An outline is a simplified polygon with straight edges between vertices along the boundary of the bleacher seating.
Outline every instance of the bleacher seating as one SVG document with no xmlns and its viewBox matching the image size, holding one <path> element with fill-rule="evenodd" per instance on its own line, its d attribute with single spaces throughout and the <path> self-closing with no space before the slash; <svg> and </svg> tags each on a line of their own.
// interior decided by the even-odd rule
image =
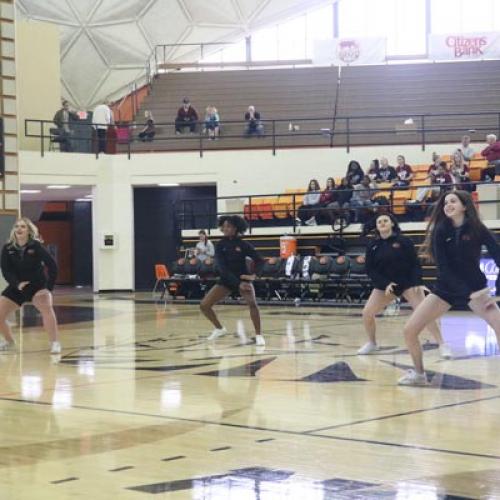
<svg viewBox="0 0 500 500">
<path fill-rule="evenodd" d="M 221 135 L 225 140 L 212 143 L 206 140 L 205 148 L 234 148 L 269 147 L 271 139 L 267 137 L 259 139 L 247 139 L 243 137 L 244 125 L 244 115 L 249 105 L 254 105 L 261 113 L 263 119 L 281 119 L 286 120 L 276 124 L 276 133 L 288 135 L 278 139 L 281 145 L 297 145 L 304 144 L 329 145 L 329 138 L 319 137 L 304 137 L 299 134 L 309 131 L 317 132 L 322 128 L 331 128 L 337 89 L 338 69 L 331 67 L 311 68 L 191 72 L 166 73 L 158 76 L 149 95 L 142 104 L 138 119 L 144 115 L 143 110 L 152 110 L 156 123 L 173 123 L 184 96 L 188 96 L 203 121 L 206 105 L 212 104 L 216 106 L 221 116 Z M 158 125 L 157 130 L 157 138 L 152 144 L 134 143 L 133 147 L 134 151 L 151 150 L 173 150 L 198 148 L 199 139 L 181 136 L 172 141 L 161 141 L 161 137 L 175 137 L 173 125 L 167 126 Z M 324 118 L 328 119 L 312 122 L 302 121 L 298 123 L 300 130 L 289 134 L 289 120 L 309 117 Z M 271 123 L 265 123 L 265 132 L 271 132 Z M 223 136 L 238 135 L 232 139 Z M 241 123 L 226 123 L 237 120 Z"/>
<path fill-rule="evenodd" d="M 500 61 L 468 61 L 470 62 L 407 64 L 363 66 L 350 66 L 342 69 L 337 112 L 337 117 L 347 116 L 351 117 L 373 115 L 401 115 L 401 119 L 385 118 L 374 120 L 350 120 L 350 130 L 356 132 L 382 129 L 398 132 L 390 136 L 390 142 L 394 144 L 420 143 L 422 135 L 414 130 L 421 127 L 418 114 L 475 113 L 496 111 L 497 104 L 500 100 Z M 498 116 L 486 116 L 456 116 L 433 118 L 426 118 L 425 127 L 429 129 L 457 128 L 465 133 L 482 128 L 488 130 L 498 130 Z M 350 145 L 387 144 L 388 135 L 362 133 L 350 136 Z M 426 138 L 427 143 L 456 142 L 460 132 L 433 132 L 427 131 Z M 346 131 L 346 124 L 344 120 L 337 120 L 335 129 L 337 134 Z M 344 144 L 345 135 L 336 135 L 335 144 Z M 404 120 L 412 117 L 415 125 L 405 126 Z M 482 130 L 477 136 L 483 139 L 486 131 Z"/>
<path fill-rule="evenodd" d="M 243 139 L 243 124 L 227 123 L 234 120 L 241 121 L 249 104 L 255 105 L 265 119 L 281 119 L 276 128 L 278 146 L 330 145 L 329 134 L 321 135 L 320 129 L 332 129 L 335 109 L 336 113 L 334 145 L 346 145 L 346 121 L 341 117 L 350 117 L 350 145 L 421 143 L 422 137 L 417 130 L 421 125 L 419 114 L 468 113 L 494 112 L 500 99 L 500 61 L 467 61 L 469 62 L 406 64 L 343 67 L 340 72 L 337 67 L 310 67 L 304 68 L 190 72 L 181 71 L 157 76 L 149 96 L 145 99 L 137 116 L 140 125 L 144 110 L 151 110 L 157 123 L 172 123 L 183 97 L 189 95 L 202 120 L 207 104 L 213 104 L 218 108 L 221 118 L 222 137 L 220 141 L 204 142 L 204 149 L 258 148 L 271 146 L 272 138 Z M 495 131 L 498 127 L 498 115 L 486 116 L 468 115 L 443 117 L 425 117 L 426 143 L 455 142 L 461 134 L 473 129 L 473 140 L 483 138 L 486 131 Z M 187 150 L 199 148 L 199 137 L 174 136 L 174 127 L 158 125 L 156 141 L 149 143 L 134 142 L 133 151 Z M 402 115 L 398 118 L 361 119 L 368 115 Z M 315 117 L 326 119 L 310 122 L 300 119 Z M 299 130 L 289 131 L 289 123 L 299 126 Z M 405 118 L 413 118 L 413 124 L 404 125 Z M 313 137 L 301 135 L 308 132 L 319 134 Z M 446 132 L 441 130 L 452 127 L 458 131 Z M 386 133 L 369 133 L 382 128 Z M 266 124 L 266 131 L 270 133 L 271 124 Z M 168 137 L 176 139 L 167 141 L 162 138 Z"/>
</svg>

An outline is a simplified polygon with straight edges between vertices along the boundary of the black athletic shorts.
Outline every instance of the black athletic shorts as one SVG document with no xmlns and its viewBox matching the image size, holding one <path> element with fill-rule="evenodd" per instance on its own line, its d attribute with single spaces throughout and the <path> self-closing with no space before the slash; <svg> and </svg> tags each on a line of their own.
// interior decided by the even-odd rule
<svg viewBox="0 0 500 500">
<path fill-rule="evenodd" d="M 393 290 L 393 294 L 397 297 L 401 297 L 405 291 L 406 291 L 412 288 L 422 286 L 421 282 L 418 284 L 412 284 L 396 285 Z M 376 289 L 386 292 L 385 291 L 385 289 L 377 288 Z"/>
<path fill-rule="evenodd" d="M 3 296 L 14 302 L 21 307 L 25 303 L 32 301 L 33 297 L 37 292 L 46 288 L 46 284 L 40 283 L 30 283 L 21 290 L 9 285 L 2 293 L 2 297 Z"/>
<path fill-rule="evenodd" d="M 433 294 L 437 296 L 441 299 L 449 304 L 450 306 L 463 308 L 467 306 L 470 301 L 470 294 L 464 294 L 462 293 L 458 294 L 454 294 L 436 287 L 432 292 Z"/>
</svg>

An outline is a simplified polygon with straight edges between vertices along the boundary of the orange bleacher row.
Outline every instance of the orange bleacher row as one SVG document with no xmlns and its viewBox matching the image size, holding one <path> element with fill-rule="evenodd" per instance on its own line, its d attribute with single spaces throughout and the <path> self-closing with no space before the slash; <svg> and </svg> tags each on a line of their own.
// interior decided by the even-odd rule
<svg viewBox="0 0 500 500">
<path fill-rule="evenodd" d="M 244 215 L 247 220 L 262 220 L 285 219 L 291 216 L 295 217 L 295 211 L 302 204 L 304 195 L 308 189 L 304 188 L 286 188 L 283 194 L 276 196 L 252 198 L 251 203 L 247 203 L 244 207 Z M 408 201 L 416 199 L 417 188 L 429 184 L 427 178 L 429 165 L 426 164 L 412 166 L 414 176 L 409 189 L 393 190 L 393 213 L 397 215 L 405 214 L 407 209 L 406 205 Z M 488 162 L 478 153 L 469 163 L 470 171 L 470 180 L 473 182 L 480 182 L 482 169 L 486 167 Z M 389 200 L 392 183 L 378 183 L 377 185 L 379 190 L 375 196 L 386 196 Z M 451 161 L 450 155 L 442 155 L 441 159 L 447 162 Z M 336 185 L 340 185 L 341 177 L 335 178 Z"/>
</svg>

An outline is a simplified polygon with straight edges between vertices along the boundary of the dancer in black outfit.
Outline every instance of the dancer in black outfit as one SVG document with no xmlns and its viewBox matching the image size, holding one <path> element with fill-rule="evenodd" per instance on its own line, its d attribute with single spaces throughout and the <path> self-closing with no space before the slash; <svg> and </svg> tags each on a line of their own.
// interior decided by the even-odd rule
<svg viewBox="0 0 500 500">
<path fill-rule="evenodd" d="M 399 380 L 399 385 L 427 385 L 427 380 L 423 365 L 422 352 L 418 337 L 423 328 L 430 322 L 438 318 L 455 305 L 462 306 L 468 304 L 471 310 L 487 322 L 494 330 L 500 345 L 500 311 L 487 286 L 487 279 L 480 269 L 481 247 L 485 245 L 498 266 L 500 262 L 500 248 L 491 232 L 482 224 L 470 193 L 460 190 L 442 195 L 435 207 L 430 220 L 423 249 L 424 256 L 434 259 L 437 268 L 438 276 L 435 291 L 427 297 L 413 313 L 404 328 L 406 342 L 415 367 Z"/>
<path fill-rule="evenodd" d="M 58 340 L 58 327 L 52 303 L 52 290 L 55 284 L 57 273 L 57 266 L 53 258 L 42 245 L 36 226 L 28 218 L 20 218 L 16 222 L 11 232 L 8 243 L 3 247 L 1 257 L 1 271 L 9 286 L 2 292 L 0 299 L 0 331 L 5 338 L 0 344 L 0 350 L 7 350 L 15 348 L 15 343 L 7 319 L 8 315 L 28 302 L 32 302 L 42 316 L 43 324 L 49 335 L 51 343 L 50 354 L 60 354 L 61 346 Z"/>
<path fill-rule="evenodd" d="M 246 232 L 248 225 L 242 217 L 235 216 L 223 216 L 219 218 L 218 225 L 225 236 L 217 244 L 215 248 L 215 264 L 220 276 L 219 282 L 207 294 L 200 304 L 200 309 L 207 318 L 215 327 L 208 340 L 213 340 L 227 333 L 226 329 L 219 321 L 212 307 L 232 292 L 239 292 L 250 308 L 250 316 L 255 329 L 257 346 L 265 346 L 265 341 L 261 331 L 260 313 L 257 304 L 253 285 L 256 275 L 247 273 L 247 258 L 251 258 L 255 265 L 255 273 L 259 272 L 264 262 L 251 244 L 240 238 Z"/>
<path fill-rule="evenodd" d="M 398 296 L 403 296 L 414 310 L 425 298 L 422 283 L 422 272 L 412 240 L 402 235 L 397 221 L 392 214 L 379 214 L 375 219 L 375 226 L 376 238 L 369 243 L 366 252 L 366 271 L 372 281 L 374 288 L 363 310 L 363 321 L 368 338 L 368 342 L 357 353 L 361 355 L 370 354 L 377 351 L 375 317 Z M 428 329 L 440 346 L 441 356 L 447 358 L 451 356 L 449 346 L 443 342 L 439 327 L 435 321 L 428 325 Z"/>
</svg>

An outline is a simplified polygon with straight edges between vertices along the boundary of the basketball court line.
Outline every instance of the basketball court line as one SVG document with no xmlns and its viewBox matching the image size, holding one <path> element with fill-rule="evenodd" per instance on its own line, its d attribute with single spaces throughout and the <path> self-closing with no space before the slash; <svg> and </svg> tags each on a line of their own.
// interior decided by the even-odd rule
<svg viewBox="0 0 500 500">
<path fill-rule="evenodd" d="M 120 415 L 137 416 L 182 422 L 248 430 L 249 431 L 259 431 L 292 436 L 298 436 L 339 441 L 369 444 L 377 446 L 392 447 L 446 454 L 460 456 L 464 456 L 489 459 L 494 460 L 500 460 L 500 455 L 485 454 L 465 451 L 443 449 L 417 445 L 348 437 L 310 433 L 315 431 L 298 431 L 260 427 L 226 422 L 217 422 L 208 420 L 179 417 L 131 411 L 102 408 L 80 405 L 72 405 L 70 408 L 87 411 L 108 413 Z M 8 398 L 0 397 L 0 401 L 39 406 L 53 406 L 53 402 L 31 401 L 22 399 Z M 485 398 L 450 404 L 447 407 L 455 407 L 480 402 L 487 400 L 499 399 L 500 395 Z M 441 407 L 433 408 L 421 409 L 420 413 L 427 411 L 432 411 Z M 396 414 L 392 417 L 397 417 L 401 414 Z M 384 416 L 386 420 L 390 416 Z"/>
</svg>

